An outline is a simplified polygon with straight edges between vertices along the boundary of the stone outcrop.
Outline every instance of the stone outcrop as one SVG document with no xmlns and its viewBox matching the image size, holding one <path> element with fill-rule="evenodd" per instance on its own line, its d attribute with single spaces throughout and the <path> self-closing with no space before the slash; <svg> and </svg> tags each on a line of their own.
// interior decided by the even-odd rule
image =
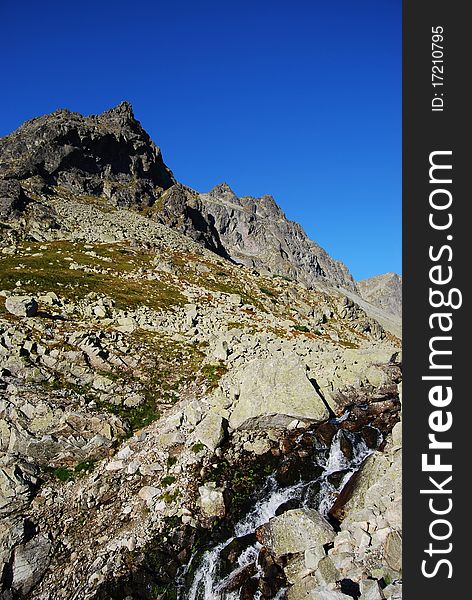
<svg viewBox="0 0 472 600">
<path fill-rule="evenodd" d="M 304 553 L 308 550 L 319 548 L 333 541 L 335 537 L 335 533 L 329 524 L 317 511 L 306 509 L 294 509 L 286 512 L 280 516 L 272 518 L 267 525 L 262 526 L 258 531 L 258 538 L 260 542 L 271 550 L 278 557 L 290 554 Z"/>
<path fill-rule="evenodd" d="M 36 315 L 38 310 L 38 305 L 36 299 L 32 297 L 22 296 L 11 296 L 6 298 L 5 305 L 6 310 L 15 316 L 19 316 L 32 317 Z"/>
<path fill-rule="evenodd" d="M 227 258 L 228 254 L 220 239 L 219 232 L 215 225 L 214 220 L 205 216 L 203 203 L 198 193 L 181 184 L 175 184 L 160 196 L 150 213 L 155 220 L 179 231 L 216 253 Z"/>
<path fill-rule="evenodd" d="M 147 205 L 152 203 L 157 190 L 168 189 L 175 181 L 171 172 L 165 165 L 160 152 L 135 118 L 130 103 L 123 102 L 114 108 L 101 114 L 87 117 L 62 109 L 50 114 L 27 121 L 16 131 L 0 140 L 0 172 L 3 180 L 2 195 L 3 214 L 20 210 L 25 203 L 26 192 L 18 190 L 17 182 L 24 190 L 26 184 L 33 192 L 44 192 L 55 186 L 62 187 L 75 194 L 108 198 L 111 203 L 118 206 Z"/>
<path fill-rule="evenodd" d="M 370 577 L 377 580 L 396 581 L 401 580 L 402 572 L 402 480 L 401 423 L 397 423 L 394 428 L 384 451 L 372 454 L 340 494 L 332 508 L 330 514 L 341 523 L 341 533 L 337 535 L 340 543 L 335 542 L 334 547 L 329 554 L 344 576 L 348 576 L 350 571 L 368 572 Z M 345 551 L 352 553 L 355 548 L 354 558 L 346 561 Z"/>
</svg>

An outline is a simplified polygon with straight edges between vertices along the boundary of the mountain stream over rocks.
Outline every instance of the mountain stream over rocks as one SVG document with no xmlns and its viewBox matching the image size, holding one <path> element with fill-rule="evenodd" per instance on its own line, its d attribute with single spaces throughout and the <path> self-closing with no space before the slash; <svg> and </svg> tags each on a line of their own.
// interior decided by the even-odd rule
<svg viewBox="0 0 472 600">
<path fill-rule="evenodd" d="M 195 554 L 185 569 L 178 598 L 182 600 L 232 600 L 253 598 L 257 600 L 271 598 L 275 600 L 285 598 L 286 584 L 281 567 L 273 564 L 259 540 L 261 528 L 274 517 L 294 508 L 315 509 L 324 517 L 329 519 L 329 512 L 339 494 L 351 477 L 373 451 L 366 443 L 361 434 L 338 429 L 329 447 L 318 441 L 312 433 L 315 451 L 312 458 L 315 476 L 307 481 L 302 477 L 290 485 L 286 485 L 275 475 L 270 475 L 254 497 L 254 507 L 236 523 L 232 536 L 200 555 Z M 338 425 L 344 418 L 332 421 L 333 425 Z M 302 442 L 303 434 L 296 440 Z"/>
</svg>

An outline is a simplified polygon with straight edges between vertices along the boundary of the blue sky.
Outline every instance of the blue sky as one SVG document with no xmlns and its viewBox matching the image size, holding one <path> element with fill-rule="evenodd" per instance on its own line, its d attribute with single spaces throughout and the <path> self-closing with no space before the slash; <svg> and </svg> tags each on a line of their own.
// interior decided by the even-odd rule
<svg viewBox="0 0 472 600">
<path fill-rule="evenodd" d="M 358 279 L 389 271 L 401 271 L 401 0 L 300 0 L 286 1 L 178 0 L 92 1 L 70 2 L 51 0 L 45 2 L 2 0 L 0 7 L 0 43 L 3 59 L 0 101 L 0 136 L 7 134 L 29 118 L 63 107 L 87 114 L 101 112 L 126 98 L 133 104 L 136 116 L 163 151 L 164 159 L 180 181 L 203 192 L 225 180 L 240 195 L 272 194 L 290 218 L 300 222 L 310 237 L 323 246 L 333 257 L 343 260 Z"/>
</svg>

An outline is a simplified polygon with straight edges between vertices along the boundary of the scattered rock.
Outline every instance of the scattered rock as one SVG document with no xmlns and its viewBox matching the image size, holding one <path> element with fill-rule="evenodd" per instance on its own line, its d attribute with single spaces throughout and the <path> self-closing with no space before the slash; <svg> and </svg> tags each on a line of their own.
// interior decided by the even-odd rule
<svg viewBox="0 0 472 600">
<path fill-rule="evenodd" d="M 226 513 L 226 507 L 222 488 L 218 488 L 215 483 L 208 483 L 199 487 L 200 502 L 200 506 L 205 516 L 209 518 L 217 517 L 220 518 L 224 517 Z"/>
<path fill-rule="evenodd" d="M 160 495 L 161 491 L 158 488 L 150 486 L 143 486 L 140 490 L 138 494 L 140 498 L 147 502 L 152 501 L 156 496 Z"/>
<path fill-rule="evenodd" d="M 214 452 L 224 439 L 224 429 L 223 424 L 224 422 L 221 416 L 215 413 L 210 412 L 196 427 L 193 436 L 195 441 L 203 443 L 210 451 Z"/>
<path fill-rule="evenodd" d="M 29 593 L 40 580 L 48 566 L 50 558 L 51 544 L 50 540 L 45 536 L 41 534 L 34 537 L 26 543 L 15 547 L 12 569 L 12 589 L 23 596 Z"/>
</svg>

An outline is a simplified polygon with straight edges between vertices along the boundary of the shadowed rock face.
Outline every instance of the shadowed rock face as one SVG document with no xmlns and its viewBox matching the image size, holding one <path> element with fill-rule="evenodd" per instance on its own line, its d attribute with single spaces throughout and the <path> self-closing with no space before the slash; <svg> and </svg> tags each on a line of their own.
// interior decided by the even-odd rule
<svg viewBox="0 0 472 600">
<path fill-rule="evenodd" d="M 152 213 L 152 218 L 161 223 L 179 231 L 221 256 L 230 258 L 220 239 L 219 233 L 215 226 L 213 218 L 205 213 L 203 202 L 197 192 L 181 184 L 176 184 L 163 193 Z"/>
<path fill-rule="evenodd" d="M 10 183 L 32 180 L 33 188 L 43 192 L 54 186 L 59 186 L 75 194 L 105 196 L 114 204 L 120 206 L 147 205 L 152 203 L 157 189 L 161 191 L 170 187 L 175 181 L 171 172 L 164 164 L 161 153 L 134 117 L 131 106 L 125 101 L 116 107 L 97 116 L 93 115 L 87 117 L 62 109 L 26 122 L 16 131 L 0 140 L 0 171 L 2 179 L 7 180 L 0 189 L 2 197 L 0 206 L 3 216 L 21 209 L 27 202 L 19 196 L 18 186 Z"/>
<path fill-rule="evenodd" d="M 385 274 L 376 276 L 358 282 L 358 286 L 361 296 L 370 303 L 397 317 L 401 317 L 402 313 L 402 277 L 394 273 L 387 273 Z"/>
</svg>

